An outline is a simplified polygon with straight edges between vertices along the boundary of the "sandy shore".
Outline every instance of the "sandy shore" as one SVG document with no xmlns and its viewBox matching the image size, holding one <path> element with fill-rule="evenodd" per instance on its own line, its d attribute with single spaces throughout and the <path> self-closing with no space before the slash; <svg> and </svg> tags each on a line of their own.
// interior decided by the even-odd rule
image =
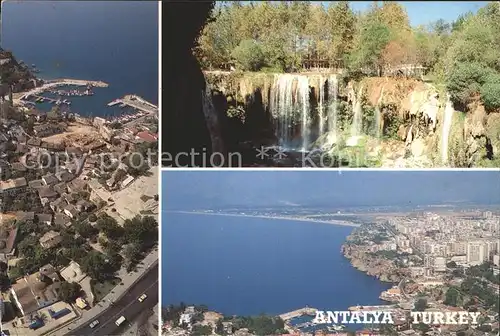
<svg viewBox="0 0 500 336">
<path fill-rule="evenodd" d="M 311 219 L 307 218 L 287 217 L 270 216 L 258 215 L 249 215 L 235 214 L 213 213 L 200 212 L 178 211 L 166 211 L 164 212 L 189 214 L 204 215 L 222 216 L 237 217 L 260 218 L 266 219 L 285 220 L 307 222 L 320 223 L 325 224 L 345 226 L 355 227 L 359 227 L 361 224 L 354 223 L 347 221 L 338 220 L 326 221 Z"/>
</svg>

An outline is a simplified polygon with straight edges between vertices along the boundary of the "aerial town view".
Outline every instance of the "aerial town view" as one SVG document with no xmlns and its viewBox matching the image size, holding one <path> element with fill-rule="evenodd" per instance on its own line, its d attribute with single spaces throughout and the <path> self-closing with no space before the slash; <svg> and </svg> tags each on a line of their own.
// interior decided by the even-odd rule
<svg viewBox="0 0 500 336">
<path fill-rule="evenodd" d="M 500 248 L 500 182 L 497 171 L 347 171 L 340 174 L 336 171 L 259 171 L 175 172 L 163 171 L 163 183 L 169 191 L 162 199 L 165 225 L 162 231 L 162 334 L 173 336 L 196 335 L 290 335 L 301 336 L 324 335 L 497 335 L 499 330 Z M 344 311 L 353 314 L 385 313 L 392 317 L 387 324 L 362 321 L 316 322 L 318 311 Z M 476 318 L 460 324 L 444 321 L 440 323 L 414 322 L 411 318 L 415 313 L 436 313 L 445 314 L 471 313 Z"/>
<path fill-rule="evenodd" d="M 32 2 L 2 1 L 2 44 L 0 48 L 0 289 L 0 328 L 2 335 L 158 335 L 158 330 L 158 92 L 158 4 L 154 2 L 141 3 Z M 131 19 L 123 26 L 139 24 L 145 37 L 140 41 L 114 20 L 115 15 Z M 140 50 L 143 60 L 137 58 L 128 48 Z M 132 64 L 139 69 L 121 75 Z M 137 10 L 142 14 L 140 18 L 132 19 Z M 61 25 L 68 27 L 66 31 L 60 31 Z"/>
</svg>

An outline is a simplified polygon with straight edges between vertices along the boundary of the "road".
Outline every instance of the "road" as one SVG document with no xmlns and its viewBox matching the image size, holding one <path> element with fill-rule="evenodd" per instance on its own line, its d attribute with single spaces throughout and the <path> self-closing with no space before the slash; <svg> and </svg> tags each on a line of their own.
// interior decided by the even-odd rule
<svg viewBox="0 0 500 336">
<path fill-rule="evenodd" d="M 92 330 L 87 324 L 73 331 L 69 331 L 67 336 L 72 335 L 97 335 L 101 336 L 112 335 L 117 335 L 127 328 L 127 325 L 147 309 L 151 309 L 158 304 L 158 281 L 159 276 L 158 271 L 158 263 L 150 269 L 146 275 L 128 290 L 128 291 L 119 301 L 115 302 L 112 306 L 96 317 L 100 324 Z M 117 327 L 114 322 L 122 315 L 127 319 L 123 326 Z M 137 299 L 145 292 L 148 297 L 140 304 Z"/>
</svg>

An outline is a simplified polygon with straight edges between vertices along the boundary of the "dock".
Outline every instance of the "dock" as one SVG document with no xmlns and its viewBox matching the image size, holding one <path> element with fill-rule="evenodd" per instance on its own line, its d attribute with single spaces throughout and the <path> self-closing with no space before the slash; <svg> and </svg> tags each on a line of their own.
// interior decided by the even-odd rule
<svg viewBox="0 0 500 336">
<path fill-rule="evenodd" d="M 42 103 L 47 101 L 47 102 L 58 105 L 63 104 L 71 105 L 70 104 L 72 103 L 65 99 L 63 100 L 59 99 L 55 99 L 47 97 L 31 94 L 32 95 L 27 95 L 22 97 L 23 102 L 29 104 L 33 104 L 33 102 L 24 100 L 24 99 L 28 99 L 30 97 L 34 97 L 36 102 L 38 102 Z"/>
<path fill-rule="evenodd" d="M 351 311 L 357 311 L 361 312 L 366 311 L 393 311 L 397 310 L 397 305 L 378 305 L 376 306 L 357 306 L 349 307 L 348 310 Z"/>
<path fill-rule="evenodd" d="M 279 315 L 280 318 L 285 322 L 294 318 L 306 315 L 315 316 L 316 314 L 317 308 L 305 307 L 300 309 L 289 312 Z"/>
<path fill-rule="evenodd" d="M 120 107 L 128 106 L 143 112 L 150 114 L 158 114 L 158 107 L 155 105 L 147 101 L 141 97 L 134 95 L 127 95 L 122 98 L 116 99 L 106 105 L 109 107 L 119 104 L 121 104 Z"/>
<path fill-rule="evenodd" d="M 63 85 L 87 86 L 106 88 L 105 87 L 109 87 L 109 84 L 102 81 L 84 80 L 61 78 L 63 79 L 59 79 L 49 80 L 44 83 L 49 84 L 56 84 L 56 86 Z"/>
</svg>

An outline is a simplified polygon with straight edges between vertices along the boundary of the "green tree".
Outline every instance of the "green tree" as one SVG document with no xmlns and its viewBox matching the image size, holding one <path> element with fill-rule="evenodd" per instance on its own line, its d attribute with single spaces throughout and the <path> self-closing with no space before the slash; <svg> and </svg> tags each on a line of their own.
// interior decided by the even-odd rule
<svg viewBox="0 0 500 336">
<path fill-rule="evenodd" d="M 254 40 L 243 40 L 233 51 L 231 55 L 241 66 L 243 70 L 254 71 L 260 70 L 264 64 L 264 55 L 262 51 L 261 46 Z"/>
<path fill-rule="evenodd" d="M 100 231 L 104 233 L 108 239 L 115 240 L 119 240 L 124 234 L 124 229 L 119 225 L 115 219 L 107 215 L 103 215 L 97 220 L 96 224 L 96 228 Z"/>
<path fill-rule="evenodd" d="M 450 287 L 447 291 L 445 295 L 445 299 L 443 303 L 447 305 L 456 307 L 459 306 L 460 293 L 456 288 L 452 287 Z"/>
<path fill-rule="evenodd" d="M 212 328 L 208 325 L 194 325 L 192 329 L 191 334 L 194 336 L 202 336 L 211 335 L 212 333 Z"/>
<path fill-rule="evenodd" d="M 105 255 L 93 250 L 86 254 L 82 259 L 80 263 L 83 272 L 87 274 L 93 279 L 99 281 L 105 280 L 113 277 L 117 269 L 111 264 L 109 259 L 107 259 Z"/>
<path fill-rule="evenodd" d="M 65 302 L 70 303 L 75 302 L 76 300 L 80 295 L 82 291 L 81 286 L 77 283 L 73 282 L 69 283 L 70 282 L 63 281 L 58 292 L 59 299 Z"/>
<path fill-rule="evenodd" d="M 427 300 L 423 298 L 420 298 L 415 302 L 414 307 L 415 311 L 426 311 L 424 310 L 428 308 Z"/>
</svg>

